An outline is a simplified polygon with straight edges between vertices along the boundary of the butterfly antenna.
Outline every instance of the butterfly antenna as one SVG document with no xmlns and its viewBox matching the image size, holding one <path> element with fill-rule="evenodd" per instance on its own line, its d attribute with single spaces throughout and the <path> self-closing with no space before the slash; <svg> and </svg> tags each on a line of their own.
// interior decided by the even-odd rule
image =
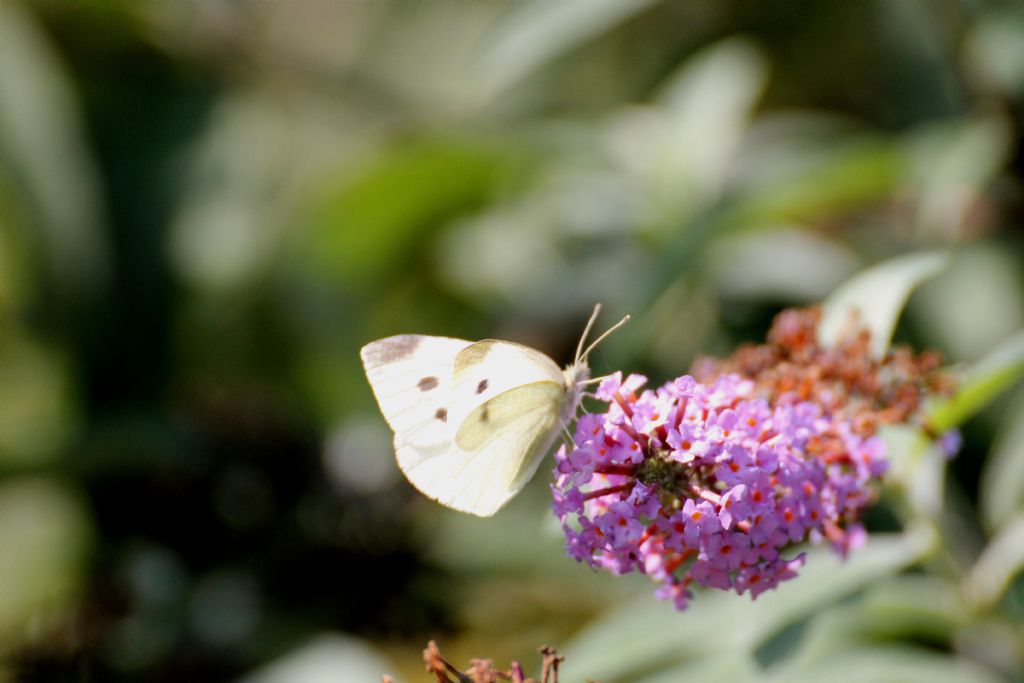
<svg viewBox="0 0 1024 683">
<path fill-rule="evenodd" d="M 600 312 L 602 307 L 600 303 L 597 303 L 580 339 L 575 356 L 574 364 L 578 364 L 583 357 L 582 352 L 584 344 Z"/>
<path fill-rule="evenodd" d="M 630 316 L 627 315 L 613 326 L 606 331 L 592 343 L 586 349 L 579 357 L 579 360 L 586 360 L 592 350 L 596 347 L 611 334 L 625 324 L 630 320 Z"/>
<path fill-rule="evenodd" d="M 612 375 L 602 375 L 604 376 L 594 377 L 577 383 L 578 386 L 587 386 L 593 384 L 597 384 L 609 378 Z"/>
</svg>

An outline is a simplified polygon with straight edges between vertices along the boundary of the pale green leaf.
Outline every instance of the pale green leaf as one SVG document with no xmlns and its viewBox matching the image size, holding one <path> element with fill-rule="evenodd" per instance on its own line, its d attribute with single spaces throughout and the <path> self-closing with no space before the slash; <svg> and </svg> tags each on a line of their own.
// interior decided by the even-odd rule
<svg viewBox="0 0 1024 683">
<path fill-rule="evenodd" d="M 54 350 L 33 342 L 18 333 L 14 327 L 6 326 L 0 333 L 0 441 L 0 467 L 12 469 L 36 465 L 54 457 L 67 443 L 77 428 L 72 386 L 67 360 Z"/>
<path fill-rule="evenodd" d="M 615 607 L 584 628 L 562 651 L 572 668 L 566 670 L 573 680 L 595 679 L 610 683 L 633 680 L 640 673 L 696 659 L 709 652 L 716 651 L 730 641 L 727 635 L 737 607 L 745 598 L 714 591 L 699 591 L 687 612 L 679 613 L 668 603 L 659 601 L 649 594 Z"/>
<path fill-rule="evenodd" d="M 919 573 L 892 577 L 867 591 L 857 610 L 864 621 L 865 631 L 875 638 L 890 637 L 894 639 L 907 639 L 908 635 L 919 635 L 937 643 L 950 638 L 970 619 L 958 583 L 931 575 Z"/>
<path fill-rule="evenodd" d="M 390 153 L 379 154 L 369 166 L 335 181 L 311 198 L 301 214 L 303 226 L 301 252 L 311 269 L 345 286 L 366 286 L 389 280 L 421 252 L 425 233 L 435 233 L 449 221 L 480 206 L 488 199 L 498 178 L 505 179 L 521 158 L 517 150 L 483 144 L 444 141 L 421 144 L 408 144 Z"/>
<path fill-rule="evenodd" d="M 884 440 L 886 457 L 890 464 L 885 479 L 887 485 L 907 489 L 912 488 L 914 478 L 921 461 L 929 451 L 931 441 L 918 427 L 907 424 L 883 425 L 879 430 L 879 436 Z"/>
<path fill-rule="evenodd" d="M 573 662 L 574 679 L 599 678 L 607 683 L 635 680 L 639 673 L 652 670 L 654 666 L 669 666 L 692 662 L 712 653 L 749 654 L 777 631 L 851 595 L 883 577 L 896 573 L 913 563 L 932 547 L 934 538 L 926 529 L 897 535 L 874 534 L 866 547 L 852 553 L 845 563 L 824 547 L 809 550 L 807 562 L 797 578 L 751 602 L 748 597 L 715 591 L 699 591 L 688 609 L 682 613 L 675 611 L 671 605 L 650 600 L 643 602 L 634 601 L 610 612 L 584 629 L 564 651 L 568 661 Z"/>
<path fill-rule="evenodd" d="M 658 98 L 656 122 L 645 131 L 647 139 L 631 145 L 624 139 L 622 147 L 633 146 L 632 165 L 636 173 L 646 175 L 658 194 L 657 200 L 671 206 L 670 216 L 676 215 L 680 208 L 690 210 L 717 197 L 726 181 L 756 104 L 767 82 L 768 70 L 765 58 L 755 45 L 743 39 L 731 38 L 707 48 L 688 60 L 665 81 Z M 619 157 L 629 157 L 629 150 L 620 148 Z"/>
<path fill-rule="evenodd" d="M 98 180 L 98 170 L 87 146 L 85 133 L 71 81 L 46 35 L 20 3 L 0 3 L 0 45 L 4 54 L 0 64 L 0 159 L 22 186 L 26 202 L 37 219 L 33 223 L 38 229 L 48 261 L 48 269 L 55 281 L 76 296 L 101 291 L 108 274 L 109 248 L 102 229 L 105 218 Z"/>
<path fill-rule="evenodd" d="M 1001 343 L 1024 327 L 1024 264 L 1015 252 L 996 242 L 980 242 L 958 248 L 949 268 L 914 296 L 912 312 L 917 334 L 931 346 L 942 349 L 944 357 L 963 363 L 974 363 L 983 358 Z"/>
<path fill-rule="evenodd" d="M 967 579 L 967 593 L 973 602 L 986 608 L 1000 599 L 1010 582 L 1024 567 L 1024 513 L 1020 513 L 1006 522 L 981 554 Z"/>
<path fill-rule="evenodd" d="M 871 351 L 877 357 L 884 355 L 887 350 L 899 315 L 910 293 L 923 281 L 938 274 L 949 263 L 949 254 L 945 252 L 928 252 L 912 254 L 884 262 L 856 275 L 838 288 L 825 302 L 822 317 L 818 327 L 818 343 L 827 348 L 834 346 L 849 335 L 866 328 L 871 334 Z"/>
<path fill-rule="evenodd" d="M 1024 505 L 1024 395 L 1008 411 L 981 470 L 979 503 L 983 520 L 990 531 L 995 529 Z"/>
<path fill-rule="evenodd" d="M 777 229 L 780 224 L 815 222 L 890 195 L 902 161 L 893 146 L 874 140 L 859 140 L 825 150 L 793 168 L 746 183 L 730 200 L 690 221 L 683 232 L 662 244 L 659 261 L 643 288 L 641 299 L 650 305 L 675 283 L 687 280 L 695 269 L 704 266 L 709 245 L 723 237 L 742 232 L 750 233 Z M 640 346 L 639 336 L 648 328 L 639 324 L 625 331 L 626 346 Z"/>
<path fill-rule="evenodd" d="M 315 681 L 350 681 L 354 683 L 361 681 L 379 681 L 382 674 L 395 670 L 389 661 L 368 642 L 354 637 L 337 633 L 325 632 L 314 637 L 241 678 L 237 683 L 311 683 Z"/>
<path fill-rule="evenodd" d="M 55 615 L 66 609 L 79 587 L 86 552 L 90 544 L 91 533 L 81 501 L 62 487 L 48 480 L 32 478 L 9 479 L 0 485 L 0 546 L 7 550 L 0 554 L 0 643 L 8 645 L 24 641 L 34 628 L 38 631 L 50 615 Z"/>
<path fill-rule="evenodd" d="M 757 653 L 759 661 L 778 679 L 785 680 L 789 674 L 815 668 L 819 663 L 844 654 L 852 648 L 888 640 L 904 640 L 920 638 L 933 642 L 948 641 L 967 618 L 957 585 L 924 575 L 904 575 L 881 580 L 870 587 L 855 600 L 831 607 L 788 629 L 783 630 L 760 646 Z"/>
<path fill-rule="evenodd" d="M 934 431 L 942 432 L 959 425 L 986 406 L 997 396 L 1016 382 L 1024 372 L 1024 332 L 1020 332 L 1012 337 L 966 372 L 956 391 L 952 396 L 934 401 L 928 411 L 929 423 Z"/>
<path fill-rule="evenodd" d="M 839 214 L 889 196 L 898 182 L 904 161 L 901 151 L 888 142 L 867 136 L 858 136 L 830 146 L 799 155 L 793 160 L 783 158 L 775 163 L 781 170 L 771 167 L 745 183 L 743 196 L 737 198 L 736 204 L 726 209 L 721 222 L 735 228 L 758 229 L 784 222 L 800 223 Z"/>
<path fill-rule="evenodd" d="M 965 37 L 963 51 L 966 65 L 977 81 L 1002 97 L 1017 97 L 1024 93 L 1024 7 L 1014 3 L 1000 3 L 990 7 L 987 12 L 979 14 L 977 22 L 972 25 Z"/>
<path fill-rule="evenodd" d="M 795 670 L 788 669 L 779 675 L 767 677 L 767 681 L 776 681 L 788 683 L 819 683 L 824 680 L 833 683 L 873 683 L 897 681 L 903 683 L 996 683 L 1004 680 L 995 674 L 968 660 L 915 648 L 901 647 L 866 647 L 847 650 L 808 667 Z"/>
<path fill-rule="evenodd" d="M 682 681 L 733 681 L 756 680 L 764 677 L 764 673 L 753 658 L 742 654 L 724 656 L 716 653 L 679 666 L 669 668 L 651 676 L 640 679 L 636 683 L 678 683 Z"/>
<path fill-rule="evenodd" d="M 501 18 L 493 32 L 487 39 L 487 48 L 476 62 L 474 84 L 479 90 L 478 98 L 484 102 L 497 96 L 543 65 L 608 30 L 631 16 L 651 7 L 654 3 L 649 0 L 563 0 L 557 3 L 544 0 L 531 0 L 527 2 L 509 5 L 509 12 Z"/>
<path fill-rule="evenodd" d="M 872 534 L 866 547 L 851 552 L 848 559 L 844 561 L 827 548 L 819 547 L 808 553 L 807 562 L 796 579 L 783 584 L 776 590 L 759 597 L 756 603 L 750 603 L 751 610 L 757 604 L 757 619 L 751 611 L 739 632 L 748 631 L 746 635 L 750 647 L 755 647 L 780 629 L 796 622 L 886 577 L 897 573 L 916 562 L 934 549 L 937 540 L 931 530 L 922 526 L 911 528 L 901 534 Z"/>
<path fill-rule="evenodd" d="M 940 237 L 959 233 L 971 219 L 969 215 L 976 207 L 977 198 L 1002 170 L 1012 146 L 1011 139 L 1013 134 L 1010 122 L 999 113 L 992 112 L 963 120 L 945 121 L 927 127 L 912 136 L 911 171 L 911 182 L 919 186 L 917 224 L 922 233 Z"/>
</svg>

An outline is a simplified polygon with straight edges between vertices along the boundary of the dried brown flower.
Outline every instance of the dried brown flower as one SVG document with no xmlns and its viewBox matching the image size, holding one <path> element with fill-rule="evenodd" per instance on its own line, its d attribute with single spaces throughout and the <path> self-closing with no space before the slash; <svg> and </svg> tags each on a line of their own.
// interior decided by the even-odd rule
<svg viewBox="0 0 1024 683">
<path fill-rule="evenodd" d="M 559 656 L 554 648 L 544 646 L 538 649 L 543 658 L 541 676 L 540 680 L 526 677 L 521 665 L 513 660 L 508 671 L 495 669 L 491 660 L 485 659 L 473 659 L 468 669 L 461 671 L 443 657 L 435 641 L 430 641 L 423 653 L 427 672 L 433 675 L 436 683 L 498 683 L 502 681 L 510 681 L 514 683 L 558 683 L 558 667 L 563 658 Z M 384 675 L 382 683 L 391 683 L 390 677 Z"/>
<path fill-rule="evenodd" d="M 692 374 L 699 382 L 708 383 L 727 373 L 735 373 L 754 381 L 760 395 L 774 405 L 780 402 L 813 400 L 828 412 L 848 419 L 856 433 L 863 437 L 873 435 L 881 424 L 914 422 L 925 395 L 944 394 L 952 389 L 952 378 L 939 370 L 940 358 L 936 352 L 914 353 L 909 347 L 895 346 L 880 360 L 870 354 L 870 334 L 864 331 L 829 349 L 817 346 L 815 332 L 822 313 L 819 307 L 801 309 L 786 309 L 775 318 L 766 344 L 742 346 L 726 359 L 700 358 L 693 365 Z M 815 445 L 819 455 L 828 457 L 831 444 L 825 441 Z"/>
</svg>

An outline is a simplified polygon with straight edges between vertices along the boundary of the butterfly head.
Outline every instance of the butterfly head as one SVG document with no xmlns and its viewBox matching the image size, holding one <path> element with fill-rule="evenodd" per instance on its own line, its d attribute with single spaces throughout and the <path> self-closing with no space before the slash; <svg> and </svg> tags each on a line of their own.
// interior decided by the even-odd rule
<svg viewBox="0 0 1024 683">
<path fill-rule="evenodd" d="M 566 367 L 564 371 L 570 406 L 569 414 L 574 415 L 582 394 L 584 386 L 591 382 L 588 360 L 589 354 L 612 333 L 629 321 L 630 315 L 625 317 L 602 334 L 588 346 L 584 346 L 587 338 L 601 310 L 601 304 L 597 304 L 581 336 L 573 363 Z"/>
</svg>

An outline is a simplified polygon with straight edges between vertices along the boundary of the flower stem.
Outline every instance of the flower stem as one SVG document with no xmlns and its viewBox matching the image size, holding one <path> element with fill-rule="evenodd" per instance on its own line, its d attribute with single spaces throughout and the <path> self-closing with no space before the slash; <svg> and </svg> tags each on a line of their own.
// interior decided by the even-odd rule
<svg viewBox="0 0 1024 683">
<path fill-rule="evenodd" d="M 632 476 L 635 472 L 636 468 L 635 465 L 627 464 L 609 464 L 596 467 L 594 470 L 595 473 L 608 475 L 609 474 Z"/>
<path fill-rule="evenodd" d="M 630 490 L 633 486 L 633 482 L 629 482 L 622 484 L 588 492 L 584 496 L 584 501 L 586 501 L 612 494 Z"/>
</svg>

